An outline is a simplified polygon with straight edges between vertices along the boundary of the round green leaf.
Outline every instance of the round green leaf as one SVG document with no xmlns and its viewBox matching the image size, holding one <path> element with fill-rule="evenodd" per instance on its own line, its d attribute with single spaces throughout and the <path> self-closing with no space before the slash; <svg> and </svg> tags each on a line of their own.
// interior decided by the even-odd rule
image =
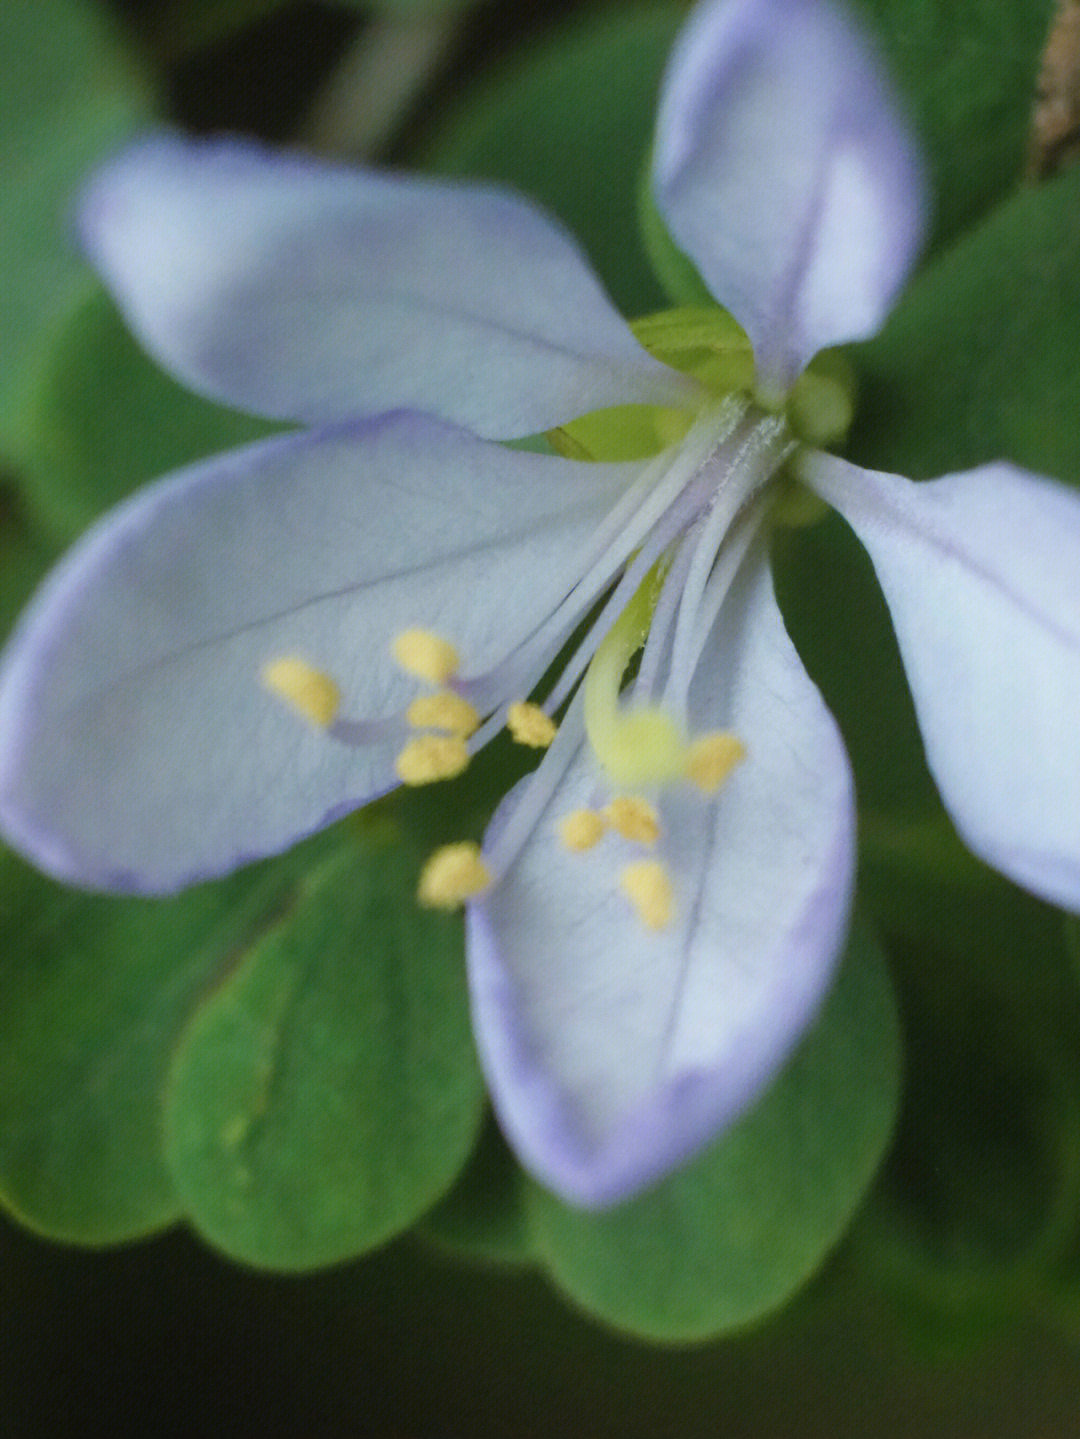
<svg viewBox="0 0 1080 1439">
<path fill-rule="evenodd" d="M 907 1080 L 903 1112 L 890 1161 L 851 1236 L 850 1255 L 877 1289 L 895 1294 L 928 1334 L 981 1327 L 1014 1315 L 1080 1243 L 1080 1013 L 1075 1002 L 1075 980 L 1059 913 L 984 869 L 970 880 L 911 874 L 875 856 L 862 870 L 863 894 L 886 937 L 904 1018 Z"/>
<path fill-rule="evenodd" d="M 150 117 L 148 100 L 106 21 L 103 8 L 71 0 L 40 0 L 36 3 L 0 5 L 0 54 L 5 55 L 5 76 L 0 98 L 0 269 L 4 276 L 0 300 L 0 436 L 18 450 L 22 400 L 51 330 L 89 283 L 88 271 L 76 253 L 70 232 L 70 198 L 94 162 Z"/>
<path fill-rule="evenodd" d="M 776 533 L 773 549 L 773 574 L 786 625 L 813 680 L 819 686 L 840 727 L 854 768 L 859 809 L 933 813 L 940 807 L 925 761 L 915 715 L 887 610 L 868 557 L 848 527 L 833 513 L 814 526 Z"/>
<path fill-rule="evenodd" d="M 496 77 L 481 84 L 443 118 L 428 152 L 419 158 L 420 167 L 509 182 L 556 213 L 582 243 L 616 303 L 629 315 L 657 308 L 664 302 L 638 235 L 636 197 L 639 173 L 651 139 L 656 97 L 667 52 L 685 13 L 678 7 L 656 4 L 642 8 L 616 6 L 567 26 Z"/>
<path fill-rule="evenodd" d="M 534 1248 L 557 1285 L 588 1312 L 636 1335 L 663 1341 L 700 1340 L 744 1327 L 779 1306 L 817 1270 L 845 1230 L 879 1164 L 891 1131 L 899 1092 L 899 1038 L 891 990 L 880 951 L 864 929 L 854 929 L 839 978 L 819 1020 L 784 1072 L 753 1110 L 699 1158 L 645 1195 L 605 1214 L 591 1214 L 569 1208 L 534 1184 L 526 1196 Z"/>
<path fill-rule="evenodd" d="M 851 457 L 860 464 L 922 478 L 1003 458 L 1072 483 L 1080 482 L 1080 427 L 1076 419 L 1080 380 L 1080 169 L 1018 193 L 913 280 L 881 333 L 854 352 L 862 390 L 850 442 Z"/>
<path fill-rule="evenodd" d="M 27 409 L 24 480 L 27 494 L 48 520 L 69 532 L 76 532 L 144 481 L 215 452 L 264 437 L 282 426 L 220 407 L 182 388 L 144 354 L 128 331 L 109 298 L 99 289 L 79 305 L 59 333 Z"/>
<path fill-rule="evenodd" d="M 178 1204 L 161 1156 L 162 1097 L 171 1043 L 202 989 L 222 964 L 288 893 L 289 874 L 278 864 L 168 900 L 119 900 L 60 887 L 6 853 L 0 856 L 0 1134 L 0 1200 L 30 1226 L 53 1237 L 93 1244 L 114 1242 L 156 1229 L 178 1217 Z"/>
<path fill-rule="evenodd" d="M 1010 193 L 1022 173 L 1040 56 L 1055 0 L 965 0 L 960 6 L 936 0 L 854 0 L 906 100 L 927 157 L 933 209 L 931 243 L 936 247 L 949 240 Z"/>
<path fill-rule="evenodd" d="M 0 642 L 6 636 L 32 591 L 56 556 L 57 544 L 27 523 L 15 489 L 7 490 L 0 480 Z"/>
<path fill-rule="evenodd" d="M 489 1119 L 467 1167 L 449 1194 L 422 1219 L 414 1232 L 441 1250 L 461 1258 L 478 1262 L 522 1265 L 534 1262 L 522 1200 L 522 1174 L 493 1120 Z"/>
<path fill-rule="evenodd" d="M 362 863 L 348 850 L 308 874 L 285 913 L 252 946 L 196 1012 L 175 1054 L 167 1102 L 165 1150 L 179 1196 L 194 1226 L 233 1258 L 280 1269 L 303 1269 L 357 1255 L 409 1226 L 450 1187 L 475 1142 L 482 1109 L 482 1086 L 471 1043 L 458 919 L 421 910 L 415 903 L 417 860 L 404 849 L 381 847 Z"/>
</svg>

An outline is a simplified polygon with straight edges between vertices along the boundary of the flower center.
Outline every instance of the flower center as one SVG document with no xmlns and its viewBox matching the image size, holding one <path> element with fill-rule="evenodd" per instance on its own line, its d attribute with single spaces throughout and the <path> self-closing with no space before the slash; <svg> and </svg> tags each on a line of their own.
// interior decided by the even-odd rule
<svg viewBox="0 0 1080 1439">
<path fill-rule="evenodd" d="M 741 330 L 718 312 L 685 310 L 652 317 L 634 326 L 640 340 L 658 359 L 695 374 L 714 395 L 696 415 L 636 406 L 584 416 L 549 436 L 556 449 L 576 459 L 648 458 L 639 477 L 586 543 L 554 612 L 493 670 L 462 676 L 462 657 L 448 638 L 416 626 L 397 633 L 389 648 L 395 666 L 427 687 L 398 715 L 379 720 L 343 720 L 338 682 L 299 656 L 277 657 L 262 670 L 262 683 L 312 724 L 347 744 L 394 743 L 396 776 L 408 786 L 454 778 L 466 768 L 473 752 L 504 725 L 521 745 L 550 750 L 487 851 L 467 841 L 437 849 L 422 872 L 418 898 L 426 905 L 451 909 L 477 896 L 506 873 L 537 824 L 552 823 L 561 848 L 581 856 L 603 844 L 622 849 L 617 885 L 646 929 L 664 930 L 678 913 L 678 886 L 664 862 L 663 795 L 676 789 L 696 791 L 701 803 L 718 802 L 726 779 L 748 755 L 741 737 L 718 728 L 694 732 L 688 722 L 691 682 L 726 595 L 770 508 L 779 522 L 802 523 L 807 517 L 777 476 L 800 439 L 818 443 L 845 428 L 850 416 L 850 390 L 830 360 L 805 374 L 786 398 L 775 406 L 755 398 L 752 357 Z M 584 741 L 607 799 L 548 819 L 548 808 Z M 541 704 L 505 696 L 532 694 L 574 631 L 599 603 L 598 612 Z M 632 661 L 640 652 L 637 675 L 625 682 Z"/>
<path fill-rule="evenodd" d="M 714 792 L 744 753 L 736 737 L 717 731 L 688 740 L 684 726 L 675 715 L 658 705 L 624 705 L 620 697 L 624 674 L 633 655 L 644 645 L 661 587 L 658 565 L 650 574 L 595 651 L 584 681 L 584 725 L 591 749 L 612 783 L 622 788 L 662 786 L 686 779 L 706 793 Z"/>
<path fill-rule="evenodd" d="M 690 783 L 706 795 L 714 794 L 747 751 L 736 735 L 714 730 L 689 739 L 680 716 L 660 704 L 624 704 L 621 695 L 627 665 L 644 644 L 663 586 L 664 562 L 652 569 L 596 650 L 583 683 L 583 721 L 587 741 L 602 773 L 617 792 L 602 809 L 574 809 L 558 822 L 558 836 L 564 848 L 577 855 L 593 849 L 609 832 L 630 846 L 653 849 L 663 837 L 659 808 L 639 790 L 658 793 L 678 783 Z M 674 881 L 659 858 L 628 859 L 619 870 L 619 888 L 645 927 L 656 932 L 668 928 L 676 911 Z"/>
</svg>

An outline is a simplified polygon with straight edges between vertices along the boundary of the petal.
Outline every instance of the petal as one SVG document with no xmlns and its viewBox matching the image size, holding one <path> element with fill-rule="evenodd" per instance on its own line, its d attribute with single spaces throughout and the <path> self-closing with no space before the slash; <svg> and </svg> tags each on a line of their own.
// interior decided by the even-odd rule
<svg viewBox="0 0 1080 1439">
<path fill-rule="evenodd" d="M 562 815 L 605 798 L 588 749 L 583 746 L 512 867 L 483 901 L 470 906 L 467 935 L 475 1030 L 499 1119 L 526 1166 L 562 1197 L 591 1208 L 627 1197 L 689 1156 L 752 1103 L 810 1022 L 830 979 L 847 918 L 853 867 L 853 802 L 849 769 L 838 732 L 785 633 L 763 562 L 746 566 L 715 628 L 690 697 L 696 725 L 733 727 L 750 752 L 714 801 L 689 791 L 671 790 L 661 799 L 662 852 L 674 878 L 676 914 L 669 930 L 646 930 L 618 891 L 618 871 L 642 852 L 610 833 L 586 854 L 571 854 L 560 845 L 556 828 Z M 503 829 L 531 782 L 525 781 L 496 814 L 491 839 Z"/>
<path fill-rule="evenodd" d="M 613 308 L 574 242 L 549 218 L 523 199 L 493 188 L 375 173 L 272 152 L 244 142 L 195 142 L 167 136 L 151 139 L 120 154 L 97 175 L 83 197 L 80 219 L 83 243 L 141 341 L 160 362 L 197 390 L 246 410 L 321 424 L 399 408 L 417 408 L 495 438 L 531 434 L 600 406 L 687 396 L 688 383 L 647 356 Z"/>
<path fill-rule="evenodd" d="M 866 42 L 843 13 L 819 0 L 712 0 L 699 6 L 675 46 L 662 92 L 654 156 L 656 199 L 674 237 L 696 264 L 715 296 L 745 327 L 754 346 L 762 386 L 782 394 L 815 352 L 826 346 L 867 336 L 877 330 L 913 260 L 923 232 L 923 190 L 918 160 L 888 84 Z"/>
<path fill-rule="evenodd" d="M 868 471 L 819 453 L 805 460 L 804 479 L 849 522 L 870 554 L 889 607 L 920 723 L 930 769 L 958 829 L 974 852 L 1035 894 L 1069 908 L 1080 910 L 1080 497 L 1053 482 L 1000 463 L 922 483 Z"/>
<path fill-rule="evenodd" d="M 388 650 L 394 635 L 409 626 L 431 627 L 458 647 L 466 670 L 487 668 L 505 657 L 564 596 L 577 552 L 638 467 L 589 465 L 507 450 L 426 418 L 403 414 L 319 434 L 278 438 L 222 456 L 164 479 L 115 511 L 85 537 L 51 575 L 18 628 L 0 671 L 0 824 L 12 842 L 59 877 L 102 888 L 165 892 L 278 850 L 391 786 L 404 731 L 392 720 L 378 743 L 356 748 L 308 725 L 262 686 L 259 672 L 273 659 L 294 654 L 329 672 L 341 687 L 343 716 L 361 719 L 396 716 L 423 687 L 395 667 Z"/>
</svg>

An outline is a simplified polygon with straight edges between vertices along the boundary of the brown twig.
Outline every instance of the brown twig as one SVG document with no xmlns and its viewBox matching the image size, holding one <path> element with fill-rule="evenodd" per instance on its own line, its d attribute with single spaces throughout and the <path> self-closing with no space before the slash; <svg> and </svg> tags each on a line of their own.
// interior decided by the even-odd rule
<svg viewBox="0 0 1080 1439">
<path fill-rule="evenodd" d="M 1049 32 L 1036 85 L 1036 99 L 1032 115 L 1026 175 L 1030 179 L 1041 179 L 1080 159 L 1080 0 L 1059 0 L 1057 11 Z"/>
</svg>

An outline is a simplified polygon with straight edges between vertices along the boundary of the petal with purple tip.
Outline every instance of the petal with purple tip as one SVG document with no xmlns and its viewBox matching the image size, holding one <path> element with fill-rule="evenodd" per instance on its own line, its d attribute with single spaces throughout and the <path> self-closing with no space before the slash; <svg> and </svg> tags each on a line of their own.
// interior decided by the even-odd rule
<svg viewBox="0 0 1080 1439">
<path fill-rule="evenodd" d="M 689 788 L 666 791 L 659 804 L 664 832 L 659 849 L 674 881 L 675 913 L 669 929 L 647 930 L 619 891 L 619 869 L 639 855 L 630 843 L 610 833 L 588 854 L 568 853 L 556 828 L 565 813 L 603 800 L 605 789 L 588 748 L 581 747 L 517 858 L 486 898 L 470 906 L 467 933 L 475 1031 L 498 1115 L 518 1154 L 539 1179 L 570 1202 L 596 1208 L 626 1198 L 688 1157 L 751 1104 L 809 1024 L 828 985 L 847 920 L 853 865 L 853 801 L 849 768 L 836 727 L 788 640 L 761 557 L 745 567 L 710 639 L 690 695 L 694 724 L 732 728 L 746 741 L 748 757 L 711 801 Z M 497 814 L 488 842 L 496 847 L 533 780 L 518 787 Z"/>
<path fill-rule="evenodd" d="M 1080 495 L 1002 462 L 922 483 L 862 469 L 818 453 L 803 461 L 802 477 L 850 523 L 871 557 L 888 604 L 914 700 L 931 772 L 962 836 L 975 852 L 1018 883 L 1058 905 L 1080 908 Z"/>
<path fill-rule="evenodd" d="M 827 346 L 868 336 L 877 330 L 912 263 L 923 231 L 923 190 L 917 157 L 881 68 L 853 23 L 825 0 L 709 0 L 698 7 L 677 41 L 664 83 L 658 117 L 653 176 L 657 201 L 675 239 L 695 262 L 711 291 L 746 329 L 753 344 L 764 389 L 783 394 L 815 352 Z"/>
<path fill-rule="evenodd" d="M 272 439 L 167 477 L 114 511 L 85 536 L 48 579 L 17 630 L 0 666 L 0 826 L 11 841 L 61 878 L 94 887 L 163 893 L 277 850 L 395 784 L 393 762 L 406 734 L 398 716 L 422 685 L 395 666 L 388 650 L 394 635 L 411 626 L 434 629 L 457 646 L 467 671 L 486 671 L 507 656 L 560 601 L 583 568 L 582 549 L 638 467 L 587 465 L 505 449 L 424 417 L 401 414 L 340 429 Z M 329 673 L 340 687 L 344 717 L 376 721 L 370 744 L 348 745 L 301 719 L 260 683 L 263 666 L 292 654 Z"/>
<path fill-rule="evenodd" d="M 99 171 L 82 197 L 80 228 L 85 248 L 141 341 L 163 365 L 203 394 L 261 414 L 322 425 L 398 408 L 417 409 L 499 439 L 535 433 L 595 408 L 622 403 L 694 397 L 693 384 L 650 359 L 614 310 L 573 240 L 552 220 L 522 198 L 491 187 L 378 173 L 270 151 L 245 142 L 196 142 L 163 135 L 124 151 Z"/>
</svg>

